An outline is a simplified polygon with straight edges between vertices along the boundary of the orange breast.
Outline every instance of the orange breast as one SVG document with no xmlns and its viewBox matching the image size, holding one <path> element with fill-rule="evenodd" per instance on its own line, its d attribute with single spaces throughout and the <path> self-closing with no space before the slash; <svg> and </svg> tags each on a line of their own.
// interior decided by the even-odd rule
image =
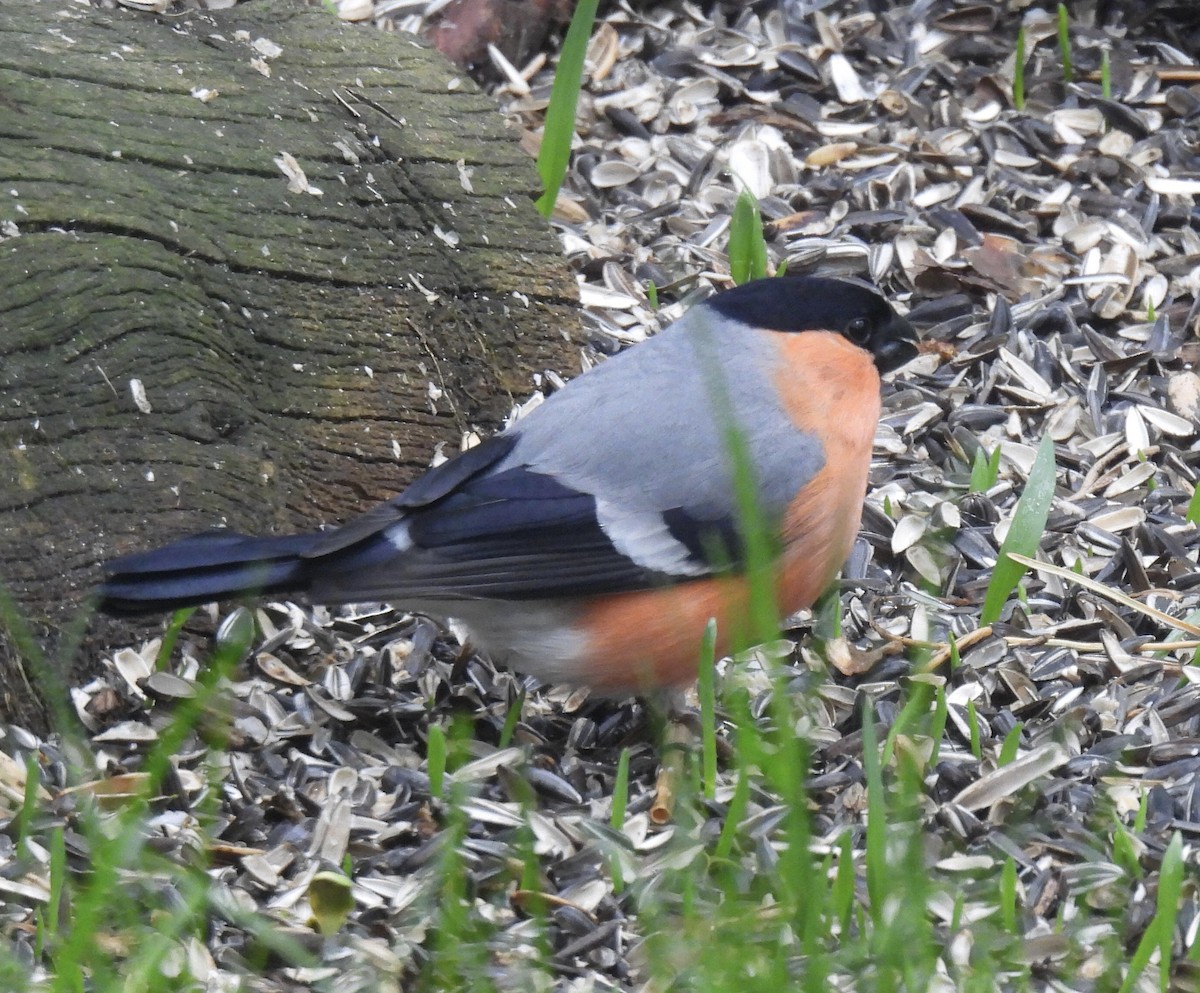
<svg viewBox="0 0 1200 993">
<path fill-rule="evenodd" d="M 806 331 L 797 335 L 771 334 L 782 353 L 776 382 L 785 410 L 797 429 L 821 438 L 826 463 L 791 504 L 782 526 L 783 550 L 778 568 L 777 603 L 785 615 L 810 606 L 830 583 L 848 555 L 859 527 L 875 428 L 880 410 L 879 379 L 870 355 L 836 334 Z M 687 682 L 695 677 L 703 629 L 710 617 L 718 620 L 718 653 L 726 652 L 737 636 L 746 634 L 747 594 L 745 581 L 738 577 L 694 581 L 669 588 L 602 597 L 590 604 L 579 618 L 579 628 L 586 636 L 585 658 L 578 660 L 582 681 L 601 691 L 644 690 Z"/>
<path fill-rule="evenodd" d="M 581 681 L 601 692 L 641 692 L 688 682 L 696 676 L 703 632 L 709 619 L 715 617 L 718 625 L 718 658 L 729 650 L 733 626 L 744 621 L 747 606 L 746 583 L 739 576 L 719 579 L 699 580 L 667 588 L 606 596 L 591 602 L 577 621 L 577 629 L 585 633 L 587 641 L 583 658 L 577 662 Z"/>
<path fill-rule="evenodd" d="M 781 565 L 780 604 L 786 614 L 809 606 L 833 579 L 850 552 L 860 524 L 874 435 L 880 412 L 880 381 L 871 356 L 839 335 L 820 331 L 780 337 L 785 357 L 775 381 L 787 413 L 797 428 L 821 438 L 826 464 L 794 500 L 781 527 L 784 546 Z"/>
</svg>

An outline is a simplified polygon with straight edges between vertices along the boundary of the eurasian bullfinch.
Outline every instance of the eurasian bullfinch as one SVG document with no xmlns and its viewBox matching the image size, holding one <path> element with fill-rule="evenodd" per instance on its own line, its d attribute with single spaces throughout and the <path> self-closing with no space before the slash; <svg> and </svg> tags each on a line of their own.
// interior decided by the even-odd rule
<svg viewBox="0 0 1200 993">
<path fill-rule="evenodd" d="M 321 604 L 385 600 L 422 612 L 460 619 L 495 661 L 539 678 L 613 692 L 667 688 L 695 678 L 702 633 L 710 617 L 728 634 L 746 607 L 746 582 L 737 574 L 744 557 L 728 430 L 731 422 L 748 458 L 760 515 L 777 537 L 777 602 L 787 614 L 811 605 L 842 567 L 858 530 L 880 401 L 880 373 L 901 366 L 916 354 L 916 333 L 872 286 L 860 281 L 813 276 L 755 280 L 713 296 L 652 338 L 596 366 L 502 432 L 425 473 L 397 496 L 332 531 L 258 538 L 218 529 L 110 562 L 100 592 L 100 607 L 111 613 L 146 613 L 251 594 L 289 595 Z"/>
</svg>

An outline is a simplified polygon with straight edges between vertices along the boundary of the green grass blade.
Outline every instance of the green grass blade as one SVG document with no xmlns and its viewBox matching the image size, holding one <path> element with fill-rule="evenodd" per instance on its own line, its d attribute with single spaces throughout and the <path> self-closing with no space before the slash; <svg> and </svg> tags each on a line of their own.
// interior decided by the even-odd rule
<svg viewBox="0 0 1200 993">
<path fill-rule="evenodd" d="M 66 838 L 63 828 L 56 828 L 51 838 L 49 871 L 50 885 L 50 898 L 47 915 L 51 931 L 54 932 L 59 926 L 62 919 L 64 891 L 67 879 Z"/>
<path fill-rule="evenodd" d="M 838 924 L 843 938 L 849 933 L 851 917 L 854 908 L 856 885 L 853 839 L 849 831 L 843 831 L 838 844 L 838 854 L 837 867 L 831 895 L 831 911 Z"/>
<path fill-rule="evenodd" d="M 1009 552 L 1032 557 L 1036 554 L 1049 512 L 1055 488 L 1055 465 L 1053 440 L 1047 434 L 1040 444 L 1023 493 L 1018 502 L 1011 525 L 1000 549 L 999 558 L 987 590 L 980 622 L 984 626 L 994 623 L 999 617 L 1005 603 L 1026 571 L 1026 567 L 1009 558 Z"/>
<path fill-rule="evenodd" d="M 1117 818 L 1113 827 L 1112 840 L 1112 860 L 1134 878 L 1140 878 L 1142 874 L 1140 863 L 1132 836 L 1126 826 Z"/>
<path fill-rule="evenodd" d="M 1058 41 L 1064 81 L 1070 84 L 1073 80 L 1072 56 L 1069 27 L 1069 15 L 1065 4 L 1059 2 L 1057 10 L 1058 32 Z"/>
<path fill-rule="evenodd" d="M 939 760 L 940 751 L 948 717 L 948 707 L 945 689 L 945 685 L 936 687 L 934 711 L 931 718 L 929 735 L 932 742 L 933 748 L 930 759 L 930 766 L 936 766 Z"/>
<path fill-rule="evenodd" d="M 894 753 L 897 738 L 907 733 L 921 716 L 929 713 L 934 697 L 934 689 L 930 684 L 914 682 L 907 686 L 907 699 L 888 732 L 883 751 L 882 762 L 885 766 L 891 763 Z"/>
<path fill-rule="evenodd" d="M 1158 929 L 1160 984 L 1160 993 L 1167 993 L 1170 983 L 1173 940 L 1178 917 L 1184 876 L 1184 867 L 1181 835 L 1177 830 L 1172 836 L 1163 857 L 1159 877 L 1154 926 Z"/>
<path fill-rule="evenodd" d="M 1018 875 L 1015 861 L 1010 857 L 1005 861 L 1002 871 L 1000 882 L 1000 897 L 999 901 L 1001 920 L 1001 925 L 1004 931 L 1011 935 L 1016 936 L 1018 932 L 1017 899 L 1017 887 Z"/>
<path fill-rule="evenodd" d="M 551 92 L 537 165 L 544 192 L 535 205 L 545 218 L 550 217 L 569 164 L 571 146 L 575 131 L 575 118 L 588 42 L 595 19 L 598 0 L 578 0 L 561 52 Z"/>
<path fill-rule="evenodd" d="M 812 608 L 814 636 L 820 641 L 826 642 L 835 641 L 843 636 L 843 605 L 836 586 L 831 588 L 823 594 Z"/>
<path fill-rule="evenodd" d="M 954 933 L 958 932 L 962 926 L 963 913 L 965 908 L 965 895 L 962 891 L 958 891 L 955 895 L 949 926 L 949 932 Z"/>
<path fill-rule="evenodd" d="M 973 699 L 967 699 L 967 715 L 970 738 L 970 749 L 972 754 L 977 761 L 982 760 L 982 750 L 978 716 Z"/>
<path fill-rule="evenodd" d="M 186 623 L 195 612 L 196 607 L 188 607 L 175 611 L 172 615 L 166 630 L 163 635 L 160 647 L 155 660 L 155 668 L 161 671 L 167 668 L 179 635 Z"/>
<path fill-rule="evenodd" d="M 467 834 L 468 820 L 461 805 L 463 791 L 460 783 L 450 785 L 446 819 L 446 843 L 442 846 L 438 867 L 439 888 L 434 930 L 426 966 L 427 988 L 451 990 L 464 988 L 457 977 L 472 975 L 474 961 L 482 953 L 470 932 L 468 876 L 462 853 Z"/>
<path fill-rule="evenodd" d="M 614 781 L 610 825 L 615 831 L 621 831 L 624 827 L 628 800 L 630 755 L 628 748 L 623 748 L 620 754 Z M 614 852 L 609 859 L 610 873 L 614 892 L 619 894 L 624 891 L 625 885 L 619 852 Z"/>
<path fill-rule="evenodd" d="M 1102 95 L 1105 100 L 1112 100 L 1112 87 L 1110 57 L 1110 51 L 1106 46 L 1101 53 L 1101 66 L 1100 70 Z"/>
<path fill-rule="evenodd" d="M 444 729 L 438 724 L 431 724 L 428 731 L 427 740 L 427 763 L 430 786 L 430 794 L 434 797 L 442 797 L 447 760 L 448 748 Z"/>
<path fill-rule="evenodd" d="M 1156 929 L 1152 927 L 1144 933 L 1129 963 L 1128 971 L 1120 989 L 1120 993 L 1130 993 L 1136 982 L 1149 963 L 1150 959 L 1157 944 L 1157 936 Z"/>
<path fill-rule="evenodd" d="M 997 765 L 1002 766 L 1009 764 L 1017 757 L 1023 725 L 1017 722 L 1006 736 L 1002 744 Z"/>
<path fill-rule="evenodd" d="M 743 768 L 739 772 L 733 795 L 730 801 L 718 840 L 714 850 L 714 858 L 721 860 L 727 859 L 731 853 L 739 825 L 745 816 L 750 794 L 750 781 L 748 772 Z"/>
<path fill-rule="evenodd" d="M 1200 485 L 1196 485 L 1186 513 L 1186 520 L 1193 524 L 1200 525 Z"/>
<path fill-rule="evenodd" d="M 887 814 L 880 759 L 874 721 L 875 715 L 868 701 L 864 700 L 862 721 L 863 765 L 867 788 L 866 871 L 871 915 L 876 928 L 884 928 L 886 923 L 884 918 L 886 899 L 889 888 L 889 870 L 887 856 Z"/>
<path fill-rule="evenodd" d="M 1149 800 L 1149 790 L 1144 790 L 1141 797 L 1138 810 L 1135 814 L 1133 828 L 1134 831 L 1140 833 L 1145 831 L 1147 823 Z"/>
<path fill-rule="evenodd" d="M 731 277 L 735 283 L 739 284 L 768 275 L 768 252 L 757 202 L 749 190 L 743 190 L 738 196 L 731 219 L 728 250 Z"/>
<path fill-rule="evenodd" d="M 523 688 L 507 709 L 505 720 L 497 746 L 502 749 L 508 747 L 512 739 L 523 712 L 526 695 Z"/>
<path fill-rule="evenodd" d="M 716 795 L 717 762 L 715 706 L 715 663 L 716 621 L 710 618 L 705 628 L 702 643 L 698 683 L 698 691 L 700 704 L 702 745 L 702 785 L 703 795 L 711 799 Z"/>
<path fill-rule="evenodd" d="M 982 493 L 988 488 L 988 477 L 987 473 L 988 459 L 985 451 L 981 445 L 976 451 L 971 470 L 968 488 L 969 493 Z"/>
<path fill-rule="evenodd" d="M 1022 25 L 1018 31 L 1014 64 L 1013 87 L 1013 105 L 1019 112 L 1025 109 L 1025 84 L 1024 77 L 1026 58 L 1026 38 L 1025 29 Z"/>
<path fill-rule="evenodd" d="M 614 830 L 622 830 L 624 826 L 628 799 L 629 771 L 630 757 L 628 748 L 623 748 L 619 757 L 613 789 L 612 809 L 610 819 L 610 824 Z"/>
<path fill-rule="evenodd" d="M 26 780 L 22 803 L 18 811 L 15 826 L 16 831 L 17 851 L 20 858 L 26 858 L 34 817 L 38 807 L 38 787 L 40 783 L 40 771 L 36 754 L 32 751 L 27 755 L 25 768 Z"/>
<path fill-rule="evenodd" d="M 518 886 L 527 893 L 540 889 L 540 865 L 536 851 L 534 834 L 528 819 L 528 806 L 523 804 L 526 816 L 526 823 L 518 830 L 517 841 L 517 848 L 521 865 Z M 534 900 L 538 905 L 536 913 L 540 915 L 545 911 L 544 901 Z"/>
<path fill-rule="evenodd" d="M 981 445 L 976 451 L 969 482 L 969 493 L 980 493 L 985 492 L 997 483 L 999 474 L 1000 448 L 998 444 L 989 455 Z"/>
</svg>

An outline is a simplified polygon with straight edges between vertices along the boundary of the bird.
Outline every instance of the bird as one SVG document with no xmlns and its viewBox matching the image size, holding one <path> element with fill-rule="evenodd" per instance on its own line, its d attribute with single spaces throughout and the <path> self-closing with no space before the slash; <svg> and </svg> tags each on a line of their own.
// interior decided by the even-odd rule
<svg viewBox="0 0 1200 993">
<path fill-rule="evenodd" d="M 107 562 L 96 602 L 108 614 L 135 615 L 248 596 L 272 596 L 325 604 L 386 601 L 414 612 L 458 620 L 495 663 L 546 682 L 573 684 L 606 694 L 667 692 L 695 680 L 705 628 L 715 618 L 722 653 L 748 608 L 748 530 L 743 521 L 757 516 L 772 540 L 776 605 L 784 617 L 813 604 L 842 568 L 858 532 L 881 401 L 881 377 L 917 354 L 917 333 L 872 284 L 849 277 L 786 275 L 749 281 L 709 296 L 664 329 L 576 377 L 498 434 L 424 472 L 396 496 L 332 530 L 256 537 L 220 527 Z M 750 477 L 757 515 L 748 515 L 739 497 L 738 471 Z"/>
</svg>

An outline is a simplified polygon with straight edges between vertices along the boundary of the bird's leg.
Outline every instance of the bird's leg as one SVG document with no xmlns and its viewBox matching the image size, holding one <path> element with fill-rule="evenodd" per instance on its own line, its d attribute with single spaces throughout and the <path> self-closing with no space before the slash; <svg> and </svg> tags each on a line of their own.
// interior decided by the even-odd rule
<svg viewBox="0 0 1200 993">
<path fill-rule="evenodd" d="M 655 797 L 649 811 L 651 822 L 660 826 L 671 821 L 680 779 L 684 772 L 687 753 L 695 751 L 697 739 L 693 726 L 697 718 L 697 711 L 692 702 L 695 697 L 695 687 L 675 687 L 661 692 L 655 701 L 656 707 L 666 718 L 663 728 L 660 765 L 656 783 Z"/>
</svg>

